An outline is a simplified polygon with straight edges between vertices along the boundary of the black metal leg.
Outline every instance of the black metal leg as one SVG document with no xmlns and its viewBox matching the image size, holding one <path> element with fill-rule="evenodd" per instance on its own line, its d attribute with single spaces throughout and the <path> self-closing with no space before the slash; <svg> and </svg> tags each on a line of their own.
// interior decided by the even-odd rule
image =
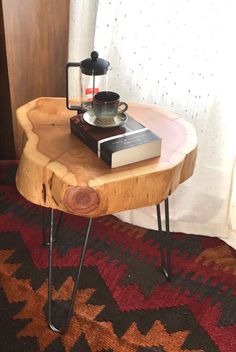
<svg viewBox="0 0 236 352">
<path fill-rule="evenodd" d="M 49 256 L 48 277 L 48 322 L 49 326 L 54 332 L 61 333 L 65 333 L 68 327 L 73 311 L 73 307 L 75 302 L 81 271 L 83 264 L 84 259 L 88 240 L 91 228 L 92 218 L 90 218 L 88 224 L 85 238 L 83 247 L 80 258 L 80 261 L 73 289 L 71 297 L 70 305 L 68 311 L 65 323 L 63 328 L 59 329 L 55 326 L 53 322 L 52 311 L 52 302 L 53 304 L 52 295 L 52 269 L 53 253 L 54 223 L 54 213 L 52 208 L 51 211 L 50 234 Z"/>
<path fill-rule="evenodd" d="M 160 235 L 160 247 L 161 261 L 161 265 L 163 271 L 166 266 L 165 260 L 164 245 L 163 236 L 162 227 L 161 216 L 160 205 L 159 203 L 156 207 L 157 213 L 158 228 Z"/>
<path fill-rule="evenodd" d="M 171 263 L 172 242 L 172 236 L 170 231 L 169 222 L 169 205 L 168 198 L 164 201 L 165 203 L 165 219 L 166 233 L 166 237 L 165 241 L 163 235 L 161 217 L 160 205 L 159 203 L 156 207 L 157 213 L 158 229 L 160 234 L 160 244 L 161 264 L 162 270 L 167 279 L 170 280 L 171 278 L 171 270 L 172 272 Z"/>
<path fill-rule="evenodd" d="M 45 212 L 49 209 L 46 209 L 44 206 L 42 209 L 42 235 L 43 241 L 42 245 L 45 246 L 49 246 L 50 244 L 50 242 L 48 237 L 46 234 L 47 230 L 46 221 L 46 216 Z M 58 221 L 56 227 L 53 237 L 53 242 L 57 242 L 56 241 L 58 237 L 59 230 L 63 217 L 63 212 L 60 212 L 59 215 Z"/>
<path fill-rule="evenodd" d="M 173 242 L 172 236 L 170 231 L 169 220 L 169 198 L 165 199 L 165 215 L 166 233 L 167 238 L 166 247 L 166 265 L 168 277 L 169 281 L 171 279 L 172 269 L 171 262 L 172 246 Z"/>
</svg>

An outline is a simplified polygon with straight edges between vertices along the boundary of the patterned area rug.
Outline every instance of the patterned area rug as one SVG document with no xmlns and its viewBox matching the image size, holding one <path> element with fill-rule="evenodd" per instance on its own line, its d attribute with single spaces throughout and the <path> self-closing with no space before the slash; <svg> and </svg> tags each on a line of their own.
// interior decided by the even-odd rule
<svg viewBox="0 0 236 352">
<path fill-rule="evenodd" d="M 34 351 L 81 352 L 183 352 L 232 352 L 236 351 L 236 256 L 235 251 L 218 239 L 192 235 L 174 234 L 173 249 L 173 278 L 171 283 L 165 281 L 158 271 L 160 261 L 158 232 L 140 228 L 124 223 L 112 216 L 103 217 L 94 221 L 92 233 L 89 242 L 74 312 L 68 331 L 65 335 L 58 335 L 49 329 L 46 322 L 47 308 L 47 270 L 48 248 L 42 247 L 41 224 L 41 208 L 26 201 L 18 193 L 14 184 L 16 163 L 8 163 L 0 167 L 0 334 L 0 352 L 30 352 Z M 87 219 L 65 215 L 59 235 L 54 258 L 54 295 L 56 302 L 54 309 L 57 318 L 64 314 L 72 285 L 87 222 Z"/>
</svg>

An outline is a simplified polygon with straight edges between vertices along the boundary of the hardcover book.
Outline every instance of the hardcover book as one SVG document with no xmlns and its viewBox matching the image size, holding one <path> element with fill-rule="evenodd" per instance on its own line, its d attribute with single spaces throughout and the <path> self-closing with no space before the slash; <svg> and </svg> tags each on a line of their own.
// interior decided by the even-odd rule
<svg viewBox="0 0 236 352">
<path fill-rule="evenodd" d="M 118 127 L 106 128 L 100 128 L 89 124 L 83 120 L 82 113 L 70 118 L 71 133 L 77 137 L 92 150 L 105 162 L 112 168 L 121 166 L 151 158 L 160 156 L 161 152 L 161 138 L 145 127 L 130 116 L 125 124 Z"/>
</svg>

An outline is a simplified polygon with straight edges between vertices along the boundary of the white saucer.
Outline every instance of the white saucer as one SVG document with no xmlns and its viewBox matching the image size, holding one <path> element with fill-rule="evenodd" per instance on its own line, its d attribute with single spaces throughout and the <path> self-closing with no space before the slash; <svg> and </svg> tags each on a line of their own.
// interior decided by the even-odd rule
<svg viewBox="0 0 236 352">
<path fill-rule="evenodd" d="M 114 118 L 112 122 L 108 124 L 101 124 L 101 122 L 96 119 L 98 118 L 94 115 L 94 111 L 92 110 L 88 110 L 90 111 L 86 111 L 83 115 L 83 120 L 89 124 L 94 126 L 102 128 L 106 128 L 117 127 L 123 124 L 128 120 L 128 116 L 124 113 L 118 113 Z"/>
</svg>

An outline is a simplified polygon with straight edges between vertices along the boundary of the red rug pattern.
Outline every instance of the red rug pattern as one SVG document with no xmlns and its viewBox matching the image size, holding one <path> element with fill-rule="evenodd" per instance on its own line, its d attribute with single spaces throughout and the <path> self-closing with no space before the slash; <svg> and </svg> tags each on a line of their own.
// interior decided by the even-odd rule
<svg viewBox="0 0 236 352">
<path fill-rule="evenodd" d="M 51 331 L 47 325 L 47 277 L 48 249 L 42 246 L 41 222 L 43 209 L 28 202 L 17 192 L 14 181 L 17 164 L 12 161 L 0 166 L 0 351 L 9 352 L 39 351 L 76 352 L 119 352 L 236 352 L 236 252 L 219 239 L 178 233 L 174 234 L 173 249 L 173 278 L 171 282 L 167 282 L 158 270 L 160 263 L 159 243 L 160 237 L 158 232 L 141 228 L 124 223 L 112 216 L 101 217 L 94 221 L 73 316 L 68 331 L 65 335 L 59 335 Z M 54 258 L 54 297 L 56 301 L 54 308 L 56 319 L 61 319 L 65 313 L 81 251 L 87 219 L 77 217 L 65 214 L 60 230 Z"/>
</svg>

